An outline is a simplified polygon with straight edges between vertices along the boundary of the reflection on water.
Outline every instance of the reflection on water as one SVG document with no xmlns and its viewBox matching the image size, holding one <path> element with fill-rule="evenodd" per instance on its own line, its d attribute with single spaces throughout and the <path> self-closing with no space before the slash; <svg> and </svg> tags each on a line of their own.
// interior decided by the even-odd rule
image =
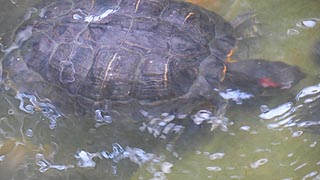
<svg viewBox="0 0 320 180">
<path fill-rule="evenodd" d="M 7 91 L 1 86 L 0 107 L 0 169 L 1 179 L 41 179 L 45 180 L 66 179 L 196 179 L 280 179 L 284 180 L 305 179 L 320 179 L 320 148 L 319 144 L 320 132 L 320 112 L 320 91 L 318 83 L 319 67 L 312 59 L 312 48 L 316 41 L 320 39 L 319 1 L 313 1 L 285 0 L 280 2 L 275 0 L 269 1 L 238 0 L 234 1 L 206 0 L 189 0 L 218 12 L 230 21 L 237 15 L 248 10 L 257 12 L 257 17 L 261 24 L 263 34 L 254 45 L 250 47 L 249 56 L 282 61 L 300 66 L 307 74 L 307 78 L 284 96 L 280 95 L 273 98 L 251 101 L 247 104 L 232 106 L 226 116 L 234 123 L 228 127 L 228 131 L 217 130 L 210 132 L 210 127 L 193 125 L 186 128 L 184 133 L 171 145 L 152 128 L 150 134 L 145 131 L 141 132 L 141 127 L 150 128 L 150 124 L 131 124 L 127 126 L 112 123 L 108 117 L 96 111 L 96 118 L 76 117 L 60 118 L 52 124 L 49 117 L 25 104 L 22 107 L 33 114 L 22 111 L 19 105 L 23 102 L 43 108 L 44 103 L 27 95 L 20 94 L 20 100 L 16 98 L 14 93 Z M 16 1 L 6 0 L 3 4 L 0 19 L 2 25 L 0 31 L 2 43 L 6 41 L 11 30 L 21 21 L 21 17 L 28 7 L 32 6 L 37 1 Z M 170 124 L 172 116 L 168 114 L 162 117 Z M 200 117 L 210 116 L 210 112 L 204 110 Z"/>
</svg>

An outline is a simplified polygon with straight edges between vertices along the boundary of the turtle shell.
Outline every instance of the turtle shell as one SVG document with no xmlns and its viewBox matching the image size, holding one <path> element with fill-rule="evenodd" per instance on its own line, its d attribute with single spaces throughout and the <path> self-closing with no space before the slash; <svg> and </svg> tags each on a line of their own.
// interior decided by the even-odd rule
<svg viewBox="0 0 320 180">
<path fill-rule="evenodd" d="M 223 60 L 234 46 L 235 42 L 232 26 L 221 17 L 214 13 L 189 3 L 166 0 L 106 0 L 86 1 L 75 0 L 73 1 L 52 1 L 41 4 L 36 12 L 16 30 L 11 48 L 6 52 L 3 61 L 3 68 L 7 76 L 12 80 L 19 91 L 34 93 L 62 102 L 66 98 L 59 92 L 67 92 L 68 97 L 74 97 L 81 100 L 80 104 L 86 104 L 83 99 L 92 102 L 97 102 L 106 100 L 117 101 L 128 101 L 133 99 L 153 102 L 173 99 L 188 94 L 203 71 L 201 67 L 207 62 L 217 61 L 212 70 L 218 74 L 223 72 Z"/>
</svg>

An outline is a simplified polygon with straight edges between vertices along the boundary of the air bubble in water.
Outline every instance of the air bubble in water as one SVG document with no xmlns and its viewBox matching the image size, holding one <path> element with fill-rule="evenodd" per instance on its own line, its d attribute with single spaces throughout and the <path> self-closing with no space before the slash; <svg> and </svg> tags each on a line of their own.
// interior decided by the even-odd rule
<svg viewBox="0 0 320 180">
<path fill-rule="evenodd" d="M 171 169 L 173 166 L 173 164 L 169 162 L 164 162 L 161 164 L 161 168 L 162 172 L 167 173 L 165 174 L 171 173 Z"/>
<path fill-rule="evenodd" d="M 297 131 L 292 133 L 292 137 L 298 137 L 302 135 L 303 133 L 303 131 Z"/>
<path fill-rule="evenodd" d="M 210 155 L 209 156 L 210 161 L 211 160 L 222 159 L 225 155 L 225 153 L 214 153 Z"/>
<path fill-rule="evenodd" d="M 269 111 L 269 107 L 266 105 L 261 105 L 260 108 L 260 112 L 263 113 L 267 113 Z"/>
<path fill-rule="evenodd" d="M 217 171 L 215 172 L 219 171 L 222 171 L 222 168 L 218 166 L 209 166 L 205 168 L 210 171 Z"/>
<path fill-rule="evenodd" d="M 8 109 L 8 115 L 14 115 L 14 110 L 12 109 Z"/>
<path fill-rule="evenodd" d="M 233 175 L 229 177 L 231 178 L 229 179 L 244 179 L 244 177 L 239 175 Z"/>
<path fill-rule="evenodd" d="M 167 178 L 163 172 L 155 172 L 153 175 L 155 176 L 150 180 L 166 180 Z"/>
<path fill-rule="evenodd" d="M 161 114 L 162 117 L 166 117 L 169 116 L 169 113 L 165 113 L 167 112 Z"/>
<path fill-rule="evenodd" d="M 288 29 L 287 31 L 287 35 L 297 35 L 301 33 L 297 30 L 295 29 Z"/>
<path fill-rule="evenodd" d="M 4 161 L 5 157 L 5 155 L 1 155 L 0 158 L 0 162 L 3 161 Z"/>
<path fill-rule="evenodd" d="M 116 175 L 117 173 L 117 166 L 116 165 L 112 165 L 111 169 L 112 167 L 112 174 Z"/>
<path fill-rule="evenodd" d="M 295 25 L 297 25 L 297 27 L 308 28 L 314 28 L 312 27 L 316 26 L 317 23 L 315 19 L 305 19 L 307 20 L 303 20 L 299 22 Z"/>
<path fill-rule="evenodd" d="M 260 159 L 250 164 L 250 167 L 255 169 L 262 165 L 266 164 L 268 161 L 268 159 L 267 158 L 264 158 Z"/>
<path fill-rule="evenodd" d="M 77 14 L 74 14 L 73 17 L 73 19 L 77 20 L 81 20 L 84 19 L 81 15 Z"/>
<path fill-rule="evenodd" d="M 240 129 L 244 131 L 248 131 L 252 128 L 249 126 L 241 126 Z"/>
<path fill-rule="evenodd" d="M 25 133 L 27 135 L 25 136 L 32 137 L 33 137 L 33 130 L 31 129 L 27 129 Z"/>
<path fill-rule="evenodd" d="M 308 146 L 312 148 L 315 147 L 317 145 L 317 141 L 314 141 L 313 143 Z"/>
<path fill-rule="evenodd" d="M 179 119 L 184 119 L 189 115 L 185 114 L 180 114 L 176 117 Z"/>
</svg>

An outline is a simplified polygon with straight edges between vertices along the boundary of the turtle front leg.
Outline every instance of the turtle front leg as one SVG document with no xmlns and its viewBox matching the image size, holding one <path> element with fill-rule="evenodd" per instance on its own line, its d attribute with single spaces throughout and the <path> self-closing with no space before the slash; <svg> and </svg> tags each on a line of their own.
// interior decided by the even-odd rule
<svg viewBox="0 0 320 180">
<path fill-rule="evenodd" d="M 215 108 L 213 113 L 209 111 L 204 110 L 200 110 L 197 114 L 193 115 L 192 118 L 195 124 L 200 124 L 204 121 L 212 124 L 211 131 L 218 127 L 220 127 L 223 131 L 227 131 L 228 118 L 225 117 L 225 113 L 228 105 L 228 100 L 224 98 L 220 95 L 221 90 L 226 89 L 222 82 L 224 80 L 225 70 L 225 66 L 223 62 L 217 61 L 214 59 L 207 63 L 203 68 L 203 78 L 200 77 L 198 81 L 198 86 L 194 89 L 199 91 L 194 91 L 194 94 L 198 94 L 200 98 L 204 98 L 208 102 Z"/>
</svg>

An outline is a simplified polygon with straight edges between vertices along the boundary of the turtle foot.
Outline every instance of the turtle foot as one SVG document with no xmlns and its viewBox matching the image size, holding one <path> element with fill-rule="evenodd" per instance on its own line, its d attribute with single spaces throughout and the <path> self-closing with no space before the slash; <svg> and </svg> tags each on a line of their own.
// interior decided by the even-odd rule
<svg viewBox="0 0 320 180">
<path fill-rule="evenodd" d="M 185 127 L 183 125 L 179 125 L 172 122 L 174 120 L 180 117 L 175 117 L 175 115 L 171 115 L 167 113 L 164 113 L 159 116 L 161 117 L 148 117 L 149 120 L 147 122 L 143 122 L 141 127 L 138 129 L 141 131 L 146 131 L 150 134 L 154 136 L 155 138 L 166 139 L 170 136 L 175 136 L 179 137 L 179 136 L 183 131 Z"/>
<path fill-rule="evenodd" d="M 216 114 L 216 115 L 210 111 L 206 110 L 200 110 L 195 114 L 191 116 L 191 118 L 195 124 L 199 125 L 203 123 L 205 121 L 209 124 L 211 124 L 211 128 L 210 130 L 212 131 L 218 128 L 219 128 L 223 131 L 228 131 L 228 129 L 229 119 L 225 117 L 224 118 L 224 114 Z"/>
</svg>

